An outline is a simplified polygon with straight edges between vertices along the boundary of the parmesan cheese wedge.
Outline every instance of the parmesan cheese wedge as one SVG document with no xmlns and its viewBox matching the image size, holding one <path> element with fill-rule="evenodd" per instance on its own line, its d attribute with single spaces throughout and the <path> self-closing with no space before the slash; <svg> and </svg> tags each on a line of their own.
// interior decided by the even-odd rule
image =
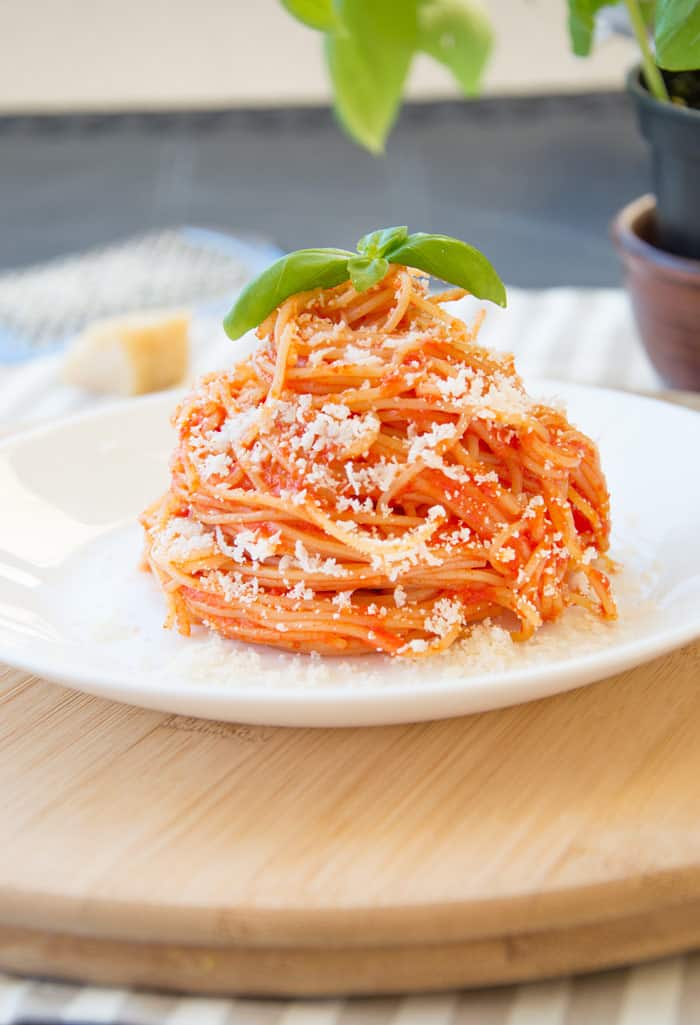
<svg viewBox="0 0 700 1025">
<path fill-rule="evenodd" d="M 67 352 L 63 366 L 63 377 L 66 383 L 94 392 L 134 395 L 161 390 L 181 384 L 187 373 L 189 361 L 189 336 L 190 314 L 184 311 L 142 311 L 141 312 L 95 322 L 89 325 L 74 341 Z"/>
</svg>

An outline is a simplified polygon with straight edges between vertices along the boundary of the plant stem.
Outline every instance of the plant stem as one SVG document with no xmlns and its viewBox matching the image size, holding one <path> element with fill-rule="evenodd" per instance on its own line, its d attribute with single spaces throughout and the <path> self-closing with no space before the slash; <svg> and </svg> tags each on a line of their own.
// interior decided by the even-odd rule
<svg viewBox="0 0 700 1025">
<path fill-rule="evenodd" d="M 669 97 L 663 77 L 656 63 L 650 48 L 646 25 L 637 0 L 624 0 L 633 30 L 641 51 L 644 74 L 649 91 L 659 100 L 663 102 L 669 102 Z"/>
</svg>

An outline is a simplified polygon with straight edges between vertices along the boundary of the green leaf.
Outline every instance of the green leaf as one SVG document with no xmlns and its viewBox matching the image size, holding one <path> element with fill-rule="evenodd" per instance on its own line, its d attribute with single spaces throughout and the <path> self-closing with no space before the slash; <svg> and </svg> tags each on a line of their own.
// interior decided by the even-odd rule
<svg viewBox="0 0 700 1025">
<path fill-rule="evenodd" d="M 249 330 L 256 327 L 274 310 L 291 295 L 317 288 L 333 287 L 349 279 L 348 260 L 356 254 L 344 250 L 320 248 L 299 250 L 282 257 L 246 286 L 224 321 L 225 332 L 233 339 L 237 339 Z"/>
<path fill-rule="evenodd" d="M 656 61 L 663 68 L 674 71 L 694 70 L 700 68 L 700 0 L 657 0 L 655 25 Z"/>
<path fill-rule="evenodd" d="M 309 27 L 323 31 L 331 29 L 335 21 L 334 17 L 332 0 L 281 0 L 282 4 L 296 19 Z"/>
<path fill-rule="evenodd" d="M 380 256 L 375 257 L 367 256 L 356 256 L 348 261 L 348 268 L 350 279 L 357 292 L 363 292 L 382 280 L 389 268 L 388 260 Z"/>
<path fill-rule="evenodd" d="M 381 256 L 391 248 L 408 238 L 408 226 L 401 226 L 376 230 L 363 236 L 357 244 L 358 253 L 374 256 Z"/>
<path fill-rule="evenodd" d="M 492 265 L 480 251 L 464 242 L 447 236 L 416 233 L 410 235 L 406 241 L 385 254 L 388 261 L 422 270 L 444 281 L 465 289 L 478 298 L 491 301 L 501 306 L 506 306 L 506 295 L 504 285 Z"/>
<path fill-rule="evenodd" d="M 380 153 L 398 110 L 405 82 L 417 41 L 416 0 L 335 0 L 336 27 L 326 37 L 326 55 L 334 92 L 336 114 L 348 133 L 358 142 L 373 153 Z"/>
<path fill-rule="evenodd" d="M 647 27 L 650 31 L 653 30 L 655 18 L 656 0 L 639 0 L 638 5 L 643 19 Z"/>
<path fill-rule="evenodd" d="M 470 0 L 420 0 L 418 11 L 419 47 L 450 70 L 466 95 L 474 95 L 478 90 L 480 80 L 492 47 L 492 33 L 486 13 L 475 3 Z"/>
<path fill-rule="evenodd" d="M 289 254 L 276 261 L 245 288 L 224 321 L 225 330 L 231 338 L 236 339 L 265 320 L 267 316 L 290 296 L 315 289 L 333 287 L 350 279 L 358 292 L 365 291 L 383 279 L 392 263 L 417 268 L 465 289 L 478 298 L 489 300 L 502 306 L 506 305 L 505 289 L 495 270 L 483 254 L 472 246 L 448 236 L 419 233 L 408 235 L 406 227 L 392 227 L 368 233 L 357 246 L 365 251 L 356 253 L 334 248 L 302 249 Z"/>
<path fill-rule="evenodd" d="M 575 55 L 584 57 L 589 55 L 592 47 L 596 16 L 599 10 L 605 6 L 614 5 L 618 0 L 568 0 L 568 26 L 572 50 Z"/>
</svg>

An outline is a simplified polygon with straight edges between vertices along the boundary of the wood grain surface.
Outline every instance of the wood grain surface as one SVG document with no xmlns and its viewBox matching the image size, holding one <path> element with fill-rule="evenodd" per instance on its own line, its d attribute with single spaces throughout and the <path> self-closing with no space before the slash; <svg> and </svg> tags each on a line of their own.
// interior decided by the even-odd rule
<svg viewBox="0 0 700 1025">
<path fill-rule="evenodd" d="M 222 992 L 311 993 L 407 990 L 511 980 L 593 968 L 687 948 L 700 943 L 700 648 L 700 643 L 607 681 L 540 702 L 457 720 L 372 729 L 304 730 L 240 727 L 140 710 L 75 693 L 7 668 L 0 676 L 0 782 L 5 810 L 0 860 L 0 967 L 103 981 Z"/>
<path fill-rule="evenodd" d="M 0 968 L 100 982 L 222 993 L 315 994 L 409 991 L 527 979 L 609 966 L 700 946 L 700 643 L 601 683 L 538 702 L 461 719 L 372 729 L 299 730 L 238 726 L 138 710 L 67 690 L 0 666 L 0 789 L 3 811 L 0 850 Z"/>
</svg>

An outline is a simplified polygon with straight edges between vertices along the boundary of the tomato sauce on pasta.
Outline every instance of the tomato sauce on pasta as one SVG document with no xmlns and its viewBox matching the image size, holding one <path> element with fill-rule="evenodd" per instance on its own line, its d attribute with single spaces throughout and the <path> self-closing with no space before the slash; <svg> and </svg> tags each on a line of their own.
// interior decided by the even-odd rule
<svg viewBox="0 0 700 1025">
<path fill-rule="evenodd" d="M 545 622 L 556 620 L 568 606 L 579 605 L 608 620 L 617 616 L 609 580 L 609 498 L 595 443 L 569 423 L 564 413 L 527 396 L 510 356 L 492 353 L 477 343 L 480 318 L 470 327 L 442 307 L 465 293 L 458 290 L 431 296 L 424 274 L 393 264 L 384 280 L 361 294 L 350 283 L 291 296 L 258 327 L 259 349 L 230 370 L 206 376 L 180 406 L 173 420 L 178 433 L 168 492 L 143 514 L 146 559 L 168 602 L 167 624 L 186 634 L 200 623 L 224 636 L 295 651 L 345 655 L 375 652 L 418 658 L 448 647 L 469 625 L 489 617 L 508 622 L 515 638 L 525 641 Z"/>
</svg>

